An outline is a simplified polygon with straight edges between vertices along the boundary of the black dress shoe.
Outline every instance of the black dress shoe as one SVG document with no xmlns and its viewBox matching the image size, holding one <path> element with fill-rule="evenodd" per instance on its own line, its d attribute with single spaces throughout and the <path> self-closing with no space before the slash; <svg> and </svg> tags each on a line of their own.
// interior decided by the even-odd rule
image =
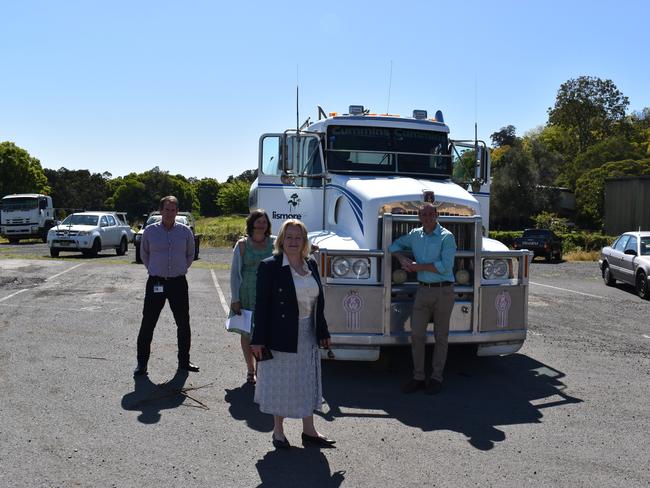
<svg viewBox="0 0 650 488">
<path fill-rule="evenodd" d="M 426 385 L 425 381 L 412 379 L 402 385 L 401 389 L 402 393 L 410 394 L 416 392 L 416 391 L 425 389 Z"/>
<path fill-rule="evenodd" d="M 312 436 L 302 433 L 302 439 L 303 445 L 312 445 L 320 447 L 332 447 L 337 442 L 334 440 L 325 438 L 325 437 L 316 436 Z"/>
<path fill-rule="evenodd" d="M 431 379 L 427 387 L 426 386 L 425 394 L 430 395 L 434 395 L 438 394 L 441 390 L 442 386 L 441 382 L 434 379 Z"/>
<path fill-rule="evenodd" d="M 137 376 L 146 375 L 147 373 L 147 364 L 138 363 L 135 369 L 134 368 L 133 376 Z"/>
<path fill-rule="evenodd" d="M 199 372 L 199 367 L 190 362 L 182 364 L 179 365 L 179 369 L 184 370 L 191 372 Z"/>
<path fill-rule="evenodd" d="M 277 449 L 289 449 L 291 446 L 287 438 L 283 439 L 285 440 L 276 439 L 274 435 L 272 437 L 272 442 L 273 446 Z"/>
</svg>

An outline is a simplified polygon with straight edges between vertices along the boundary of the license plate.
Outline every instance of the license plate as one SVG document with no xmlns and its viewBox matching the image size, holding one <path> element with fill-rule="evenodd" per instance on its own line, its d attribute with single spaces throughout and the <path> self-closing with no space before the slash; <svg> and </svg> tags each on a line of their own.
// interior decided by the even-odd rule
<svg viewBox="0 0 650 488">
<path fill-rule="evenodd" d="M 528 245 L 526 246 L 534 245 L 532 246 L 536 245 L 536 242 L 534 241 L 523 241 L 522 244 L 524 245 Z"/>
<path fill-rule="evenodd" d="M 61 241 L 56 241 L 56 243 L 58 246 L 67 247 L 76 247 L 76 243 L 73 241 L 67 241 L 59 240 Z"/>
</svg>

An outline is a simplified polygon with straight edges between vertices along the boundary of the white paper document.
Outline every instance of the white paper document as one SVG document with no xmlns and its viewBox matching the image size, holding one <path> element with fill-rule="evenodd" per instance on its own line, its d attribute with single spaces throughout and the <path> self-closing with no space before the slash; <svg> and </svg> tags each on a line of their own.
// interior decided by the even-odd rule
<svg viewBox="0 0 650 488">
<path fill-rule="evenodd" d="M 241 315 L 234 315 L 227 319 L 225 328 L 229 331 L 250 334 L 251 332 L 252 310 L 241 309 Z"/>
</svg>

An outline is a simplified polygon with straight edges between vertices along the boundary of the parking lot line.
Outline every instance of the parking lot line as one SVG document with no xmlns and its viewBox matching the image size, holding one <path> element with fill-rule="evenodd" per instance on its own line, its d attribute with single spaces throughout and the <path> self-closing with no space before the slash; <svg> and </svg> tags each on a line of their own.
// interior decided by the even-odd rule
<svg viewBox="0 0 650 488">
<path fill-rule="evenodd" d="M 7 296 L 0 299 L 0 302 L 3 302 L 19 294 L 28 290 L 29 289 L 21 289 L 23 290 L 19 290 Z"/>
<path fill-rule="evenodd" d="M 564 288 L 547 285 L 530 281 L 529 283 L 535 285 L 539 286 L 546 287 L 558 290 L 574 293 L 581 295 L 600 299 L 604 299 L 605 297 L 600 296 L 581 292 Z"/>
<path fill-rule="evenodd" d="M 227 315 L 229 314 L 229 310 L 230 308 L 220 287 L 217 280 L 216 275 L 212 269 L 210 271 L 212 278 L 214 284 L 220 299 L 221 304 L 223 308 L 225 314 Z"/>
<path fill-rule="evenodd" d="M 73 270 L 81 266 L 86 263 L 81 263 L 74 266 L 54 275 L 45 279 L 44 281 L 46 282 L 56 278 L 62 275 L 63 274 Z M 17 291 L 7 296 L 0 299 L 0 303 L 5 301 L 19 294 L 29 290 L 33 288 L 26 288 Z"/>
<path fill-rule="evenodd" d="M 61 272 L 50 277 L 45 279 L 45 281 L 49 281 L 58 277 L 63 274 L 73 270 L 85 264 L 86 263 L 81 263 L 77 265 L 76 265 Z"/>
</svg>

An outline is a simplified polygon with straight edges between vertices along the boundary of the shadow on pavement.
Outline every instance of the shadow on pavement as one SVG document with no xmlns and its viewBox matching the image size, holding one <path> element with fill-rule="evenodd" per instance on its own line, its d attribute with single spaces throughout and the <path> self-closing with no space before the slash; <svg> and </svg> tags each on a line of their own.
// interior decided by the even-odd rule
<svg viewBox="0 0 650 488">
<path fill-rule="evenodd" d="M 229 411 L 232 418 L 236 420 L 245 421 L 247 426 L 254 430 L 261 432 L 271 432 L 273 429 L 273 416 L 260 412 L 258 405 L 254 403 L 254 386 L 247 383 L 245 383 L 240 387 L 228 390 L 226 388 L 224 400 L 230 404 Z"/>
<path fill-rule="evenodd" d="M 319 449 L 291 447 L 287 450 L 275 450 L 269 452 L 255 464 L 262 481 L 257 488 L 272 487 L 289 487 L 294 486 L 335 488 L 341 486 L 344 480 L 345 471 L 331 472 L 329 464 L 325 456 Z"/>
<path fill-rule="evenodd" d="M 138 420 L 145 424 L 150 424 L 157 423 L 161 418 L 161 411 L 176 408 L 182 404 L 188 397 L 184 392 L 184 385 L 188 376 L 188 372 L 183 370 L 178 370 L 173 378 L 168 382 L 157 385 L 152 382 L 147 375 L 133 377 L 135 382 L 134 391 L 125 395 L 122 399 L 121 405 L 124 410 L 133 411 L 141 410 L 141 414 L 138 416 Z"/>
<path fill-rule="evenodd" d="M 450 348 L 442 393 L 431 397 L 420 392 L 408 395 L 400 393 L 400 384 L 411 377 L 411 357 L 409 348 L 391 348 L 382 350 L 382 357 L 378 363 L 342 362 L 323 362 L 324 397 L 330 407 L 321 416 L 330 422 L 345 416 L 392 418 L 422 431 L 449 430 L 464 434 L 472 446 L 480 450 L 491 450 L 497 442 L 505 441 L 505 433 L 496 426 L 538 423 L 543 416 L 543 409 L 584 401 L 564 393 L 566 386 L 561 380 L 565 374 L 526 355 L 518 354 L 502 357 L 477 357 L 460 348 Z M 427 365 L 429 365 L 432 348 L 427 346 Z M 370 411 L 358 413 L 347 409 Z"/>
</svg>

